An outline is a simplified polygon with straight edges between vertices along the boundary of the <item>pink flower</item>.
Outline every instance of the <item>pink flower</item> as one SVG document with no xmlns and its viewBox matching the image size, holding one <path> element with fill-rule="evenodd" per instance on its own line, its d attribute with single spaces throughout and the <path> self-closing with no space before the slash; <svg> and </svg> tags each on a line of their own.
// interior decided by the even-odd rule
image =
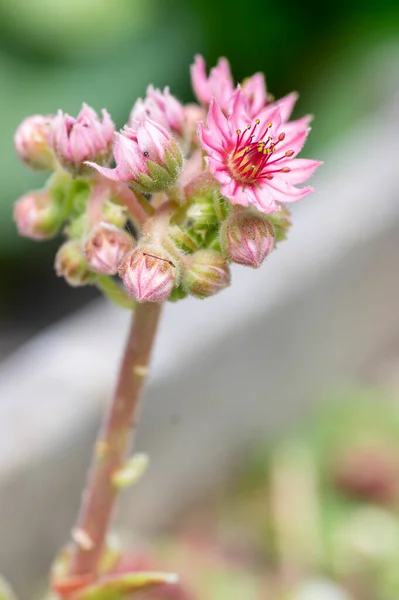
<svg viewBox="0 0 399 600">
<path fill-rule="evenodd" d="M 205 61 L 202 56 L 197 55 L 191 69 L 192 85 L 200 104 L 209 105 L 213 97 L 226 115 L 230 113 L 232 109 L 233 100 L 236 90 L 227 59 L 223 58 L 219 59 L 217 66 L 212 69 L 207 78 Z M 281 122 L 286 122 L 291 116 L 298 94 L 294 92 L 276 101 L 268 94 L 265 79 L 263 73 L 256 73 L 243 81 L 241 88 L 246 100 L 246 110 L 250 118 L 256 118 L 267 106 L 272 107 L 279 106 L 281 115 Z M 308 123 L 311 118 L 306 117 Z"/>
<path fill-rule="evenodd" d="M 84 249 L 87 261 L 90 268 L 95 272 L 107 275 L 113 275 L 117 273 L 120 265 L 124 257 L 133 245 L 133 240 L 129 234 L 123 230 L 111 224 L 103 222 L 96 226 L 89 237 L 86 241 Z"/>
<path fill-rule="evenodd" d="M 171 257 L 161 248 L 150 245 L 138 247 L 126 255 L 120 268 L 119 273 L 123 280 L 124 285 L 128 293 L 139 302 L 161 302 L 167 300 L 178 281 L 178 275 L 176 266 Z"/>
<path fill-rule="evenodd" d="M 93 167 L 102 175 L 114 181 L 128 182 L 142 192 L 149 193 L 163 191 L 170 188 L 175 184 L 180 173 L 183 160 L 180 148 L 167 130 L 162 126 L 144 116 L 137 125 L 136 129 L 127 126 L 119 133 L 115 134 L 114 151 L 116 167 L 112 169 L 103 167 L 91 162 L 87 164 Z"/>
<path fill-rule="evenodd" d="M 207 164 L 210 171 L 221 186 L 221 194 L 235 204 L 245 206 L 252 205 L 265 214 L 279 210 L 278 202 L 292 202 L 302 198 L 314 190 L 310 187 L 298 188 L 294 184 L 303 183 L 308 179 L 320 164 L 316 161 L 295 158 L 303 147 L 309 130 L 303 121 L 281 124 L 281 113 L 278 105 L 266 108 L 254 121 L 246 113 L 247 99 L 239 87 L 234 96 L 231 115 L 226 117 L 216 100 L 212 100 L 207 119 L 207 127 L 201 124 L 199 128 L 199 135 L 202 147 L 208 155 Z"/>
<path fill-rule="evenodd" d="M 61 165 L 74 174 L 82 174 L 87 170 L 84 164 L 87 161 L 96 161 L 102 164 L 107 164 L 111 157 L 111 148 L 115 127 L 107 110 L 102 110 L 102 122 L 96 112 L 84 103 L 82 109 L 76 119 L 59 111 L 52 124 L 51 143 L 55 153 Z"/>
<path fill-rule="evenodd" d="M 53 116 L 34 115 L 27 118 L 20 124 L 15 134 L 14 141 L 16 150 L 21 161 L 22 161 L 30 167 L 36 170 L 50 170 L 54 168 L 55 164 L 55 159 L 53 151 L 49 143 L 49 137 Z"/>
<path fill-rule="evenodd" d="M 183 135 L 185 120 L 185 113 L 183 105 L 173 96 L 170 94 L 169 87 L 165 87 L 163 91 L 156 89 L 151 85 L 149 85 L 145 99 L 138 99 L 132 109 L 129 119 L 129 126 L 134 129 L 142 118 L 146 117 L 166 128 L 179 136 Z"/>
</svg>

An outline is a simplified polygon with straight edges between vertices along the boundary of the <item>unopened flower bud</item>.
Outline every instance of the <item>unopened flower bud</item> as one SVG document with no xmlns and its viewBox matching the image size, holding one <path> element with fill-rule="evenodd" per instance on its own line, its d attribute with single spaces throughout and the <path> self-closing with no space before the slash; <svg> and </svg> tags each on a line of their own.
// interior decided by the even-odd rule
<svg viewBox="0 0 399 600">
<path fill-rule="evenodd" d="M 58 160 L 63 167 L 75 175 L 80 175 L 91 172 L 90 168 L 85 165 L 85 161 L 95 161 L 101 165 L 107 165 L 111 158 L 112 143 L 115 127 L 107 110 L 102 110 L 102 120 L 100 120 L 96 112 L 88 106 L 84 104 L 81 111 L 76 119 L 59 111 L 52 124 L 51 135 L 51 143 Z"/>
<path fill-rule="evenodd" d="M 143 245 L 134 249 L 126 255 L 119 270 L 119 273 L 123 280 L 127 292 L 139 302 L 161 302 L 167 300 L 171 293 L 173 288 L 178 284 L 178 269 L 173 258 L 160 247 L 149 245 Z"/>
<path fill-rule="evenodd" d="M 14 137 L 14 144 L 20 160 L 33 169 L 38 170 L 49 170 L 53 169 L 56 163 L 54 153 L 50 145 L 49 140 L 51 125 L 53 118 L 52 116 L 34 115 L 25 119 L 19 126 Z"/>
<path fill-rule="evenodd" d="M 227 261 L 219 251 L 203 249 L 196 252 L 188 258 L 188 265 L 184 275 L 183 285 L 188 292 L 195 297 L 202 298 L 212 296 L 230 285 L 230 270 Z"/>
<path fill-rule="evenodd" d="M 183 159 L 180 147 L 165 128 L 147 118 L 143 118 L 138 124 L 136 130 L 128 126 L 115 136 L 114 153 L 116 165 L 114 169 L 106 168 L 90 163 L 100 174 L 113 180 L 127 182 L 142 193 L 153 193 L 167 190 L 175 186 L 181 170 Z"/>
<path fill-rule="evenodd" d="M 86 241 L 84 250 L 89 267 L 95 272 L 107 275 L 115 275 L 124 257 L 131 249 L 133 245 L 133 240 L 129 234 L 123 230 L 113 225 L 103 222 L 96 226 Z"/>
<path fill-rule="evenodd" d="M 150 85 L 147 90 L 146 98 L 137 100 L 130 114 L 129 121 L 129 125 L 134 129 L 137 124 L 143 117 L 147 117 L 180 137 L 183 135 L 185 120 L 185 110 L 183 106 L 175 97 L 171 95 L 168 86 L 162 91 Z"/>
<path fill-rule="evenodd" d="M 274 249 L 274 233 L 272 225 L 263 216 L 255 214 L 252 210 L 248 209 L 233 211 L 222 224 L 220 232 L 220 240 L 222 248 L 231 260 L 236 263 L 254 268 L 258 268 L 262 263 L 266 257 Z"/>
<path fill-rule="evenodd" d="M 65 278 L 69 285 L 73 287 L 83 286 L 91 282 L 93 275 L 89 268 L 84 252 L 81 241 L 79 240 L 70 240 L 62 245 L 58 250 L 55 261 L 55 268 L 57 276 Z"/>
<path fill-rule="evenodd" d="M 62 221 L 62 215 L 57 204 L 54 200 L 50 192 L 45 191 L 35 191 L 27 194 L 19 199 L 14 206 L 14 219 L 16 223 L 19 234 L 25 237 L 37 240 L 44 240 L 49 239 L 55 235 L 61 227 Z"/>
</svg>

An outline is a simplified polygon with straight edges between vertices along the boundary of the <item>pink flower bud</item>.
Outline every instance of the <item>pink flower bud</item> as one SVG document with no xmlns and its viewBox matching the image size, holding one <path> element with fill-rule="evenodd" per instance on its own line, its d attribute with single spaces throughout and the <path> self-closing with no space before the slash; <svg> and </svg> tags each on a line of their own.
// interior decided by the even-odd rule
<svg viewBox="0 0 399 600">
<path fill-rule="evenodd" d="M 233 211 L 222 224 L 220 232 L 220 239 L 222 248 L 231 260 L 236 263 L 254 268 L 258 268 L 262 263 L 266 257 L 274 249 L 274 232 L 271 223 L 260 215 L 259 216 L 249 209 L 243 209 L 245 210 Z"/>
<path fill-rule="evenodd" d="M 53 116 L 34 115 L 27 118 L 19 125 L 14 137 L 14 144 L 20 160 L 33 169 L 38 170 L 51 170 L 55 165 L 55 157 L 52 149 L 49 143 L 49 137 Z"/>
<path fill-rule="evenodd" d="M 96 272 L 107 275 L 115 275 L 124 257 L 133 246 L 133 240 L 129 234 L 123 230 L 111 224 L 103 222 L 96 226 L 87 240 L 84 249 L 87 261 L 90 268 Z"/>
<path fill-rule="evenodd" d="M 84 163 L 88 161 L 95 161 L 102 165 L 108 164 L 111 158 L 111 148 L 115 127 L 107 110 L 102 110 L 102 122 L 94 110 L 84 104 L 76 119 L 60 111 L 53 121 L 51 135 L 51 143 L 55 153 L 61 165 L 75 175 L 80 175 L 90 172 Z"/>
<path fill-rule="evenodd" d="M 123 280 L 127 292 L 139 302 L 161 302 L 167 300 L 171 293 L 173 288 L 178 284 L 178 269 L 172 257 L 161 248 L 151 245 L 138 247 L 128 254 L 127 254 L 120 268 L 119 273 Z"/>
<path fill-rule="evenodd" d="M 143 117 L 147 117 L 180 137 L 183 135 L 185 120 L 185 111 L 183 106 L 175 97 L 170 94 L 168 86 L 162 91 L 150 85 L 147 90 L 147 94 L 145 100 L 138 99 L 132 109 L 129 119 L 129 125 L 134 129 Z"/>
<path fill-rule="evenodd" d="M 69 285 L 73 287 L 83 286 L 91 282 L 93 275 L 89 269 L 82 245 L 81 240 L 70 240 L 62 245 L 58 250 L 55 261 L 55 269 L 57 276 L 65 278 Z"/>
<path fill-rule="evenodd" d="M 127 126 L 115 136 L 114 153 L 116 165 L 115 169 L 104 168 L 92 163 L 88 163 L 104 176 L 116 181 L 128 182 L 142 192 L 147 193 L 159 192 L 172 188 L 176 183 L 181 170 L 183 159 L 180 147 L 164 127 L 147 118 L 143 118 L 138 124 L 136 129 Z"/>
<path fill-rule="evenodd" d="M 231 276 L 229 267 L 227 261 L 221 253 L 214 250 L 203 249 L 196 252 L 188 258 L 188 263 L 187 268 L 184 274 L 183 285 L 186 290 L 192 295 L 199 298 L 204 298 L 214 295 L 230 285 Z"/>
<path fill-rule="evenodd" d="M 36 191 L 27 194 L 19 199 L 14 206 L 14 219 L 16 223 L 19 234 L 25 237 L 37 240 L 45 240 L 54 236 L 58 231 L 62 223 L 62 217 L 61 213 L 49 192 L 45 191 Z"/>
</svg>

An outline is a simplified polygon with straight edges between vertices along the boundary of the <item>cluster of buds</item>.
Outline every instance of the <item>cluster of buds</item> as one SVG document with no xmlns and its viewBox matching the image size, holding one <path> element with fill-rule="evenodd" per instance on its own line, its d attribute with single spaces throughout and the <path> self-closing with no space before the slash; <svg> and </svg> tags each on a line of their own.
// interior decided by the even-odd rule
<svg viewBox="0 0 399 600">
<path fill-rule="evenodd" d="M 139 302 L 175 301 L 191 295 L 200 299 L 211 296 L 231 285 L 230 263 L 258 268 L 286 235 L 290 225 L 290 213 L 285 205 L 303 198 L 313 190 L 308 186 L 297 187 L 311 176 L 320 162 L 297 158 L 308 135 L 310 117 L 289 121 L 297 97 L 294 93 L 275 101 L 267 91 L 263 74 L 257 73 L 238 86 L 234 83 L 227 60 L 222 58 L 207 75 L 204 58 L 197 56 L 191 70 L 193 88 L 198 103 L 183 105 L 166 88 L 162 91 L 149 86 L 145 95 L 133 105 L 127 124 L 118 133 L 106 109 L 100 116 L 85 104 L 76 119 L 60 111 L 56 115 L 32 116 L 23 121 L 16 133 L 15 146 L 20 159 L 33 169 L 54 171 L 44 189 L 24 195 L 15 205 L 14 217 L 20 234 L 42 241 L 62 232 L 66 239 L 56 255 L 56 272 L 74 286 L 93 284 L 115 299 L 111 289 L 118 289 L 118 299 L 123 293 Z"/>
</svg>

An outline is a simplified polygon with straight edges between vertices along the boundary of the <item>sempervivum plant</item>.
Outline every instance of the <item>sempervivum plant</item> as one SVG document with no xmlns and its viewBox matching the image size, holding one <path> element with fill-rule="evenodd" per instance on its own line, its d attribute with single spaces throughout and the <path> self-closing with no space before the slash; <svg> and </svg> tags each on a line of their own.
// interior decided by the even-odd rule
<svg viewBox="0 0 399 600">
<path fill-rule="evenodd" d="M 19 127 L 15 137 L 16 153 L 29 167 L 52 172 L 43 190 L 29 192 L 16 202 L 14 216 L 20 234 L 41 241 L 61 234 L 64 239 L 55 258 L 56 273 L 73 286 L 96 285 L 112 300 L 135 311 L 116 389 L 96 444 L 89 476 L 71 546 L 58 560 L 51 579 L 52 593 L 61 598 L 78 600 L 122 598 L 160 584 L 176 585 L 174 576 L 153 571 L 115 572 L 106 540 L 118 490 L 137 477 L 137 459 L 126 459 L 130 438 L 130 424 L 136 412 L 148 367 L 162 304 L 166 301 L 179 301 L 190 295 L 200 298 L 212 296 L 231 284 L 230 263 L 258 268 L 288 232 L 291 217 L 285 204 L 302 199 L 313 190 L 304 184 L 321 163 L 298 157 L 309 131 L 309 117 L 289 121 L 297 97 L 295 93 L 274 101 L 267 92 L 264 77 L 259 72 L 236 87 L 227 60 L 222 58 L 207 76 L 204 59 L 197 56 L 190 72 L 198 104 L 183 105 L 168 91 L 149 87 L 144 99 L 138 99 L 132 108 L 127 125 L 118 133 L 106 109 L 100 116 L 85 103 L 76 119 L 60 111 L 55 115 L 28 117 Z"/>
</svg>

